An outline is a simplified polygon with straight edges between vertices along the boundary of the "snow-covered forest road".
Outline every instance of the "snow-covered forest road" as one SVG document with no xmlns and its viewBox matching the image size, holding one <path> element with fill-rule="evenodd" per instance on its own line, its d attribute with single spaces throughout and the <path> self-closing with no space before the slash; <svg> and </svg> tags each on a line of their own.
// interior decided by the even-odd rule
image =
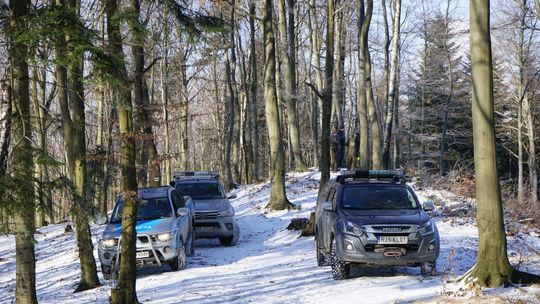
<svg viewBox="0 0 540 304">
<path fill-rule="evenodd" d="M 445 282 L 462 274 L 474 264 L 477 236 L 474 220 L 469 218 L 437 216 L 436 220 L 441 236 L 441 255 L 437 263 L 439 275 L 427 278 L 421 276 L 419 268 L 402 267 L 382 268 L 353 268 L 353 278 L 345 281 L 333 281 L 329 267 L 316 267 L 313 238 L 298 238 L 299 232 L 284 229 L 294 217 L 307 217 L 314 208 L 317 194 L 319 173 L 288 174 L 287 185 L 288 196 L 292 203 L 303 206 L 299 211 L 266 212 L 264 208 L 269 196 L 269 183 L 247 186 L 238 191 L 238 198 L 232 201 L 241 231 L 241 236 L 237 245 L 232 247 L 222 247 L 217 240 L 197 240 L 195 256 L 189 259 L 187 269 L 172 273 L 167 266 L 140 269 L 137 281 L 138 300 L 143 303 L 384 303 L 428 301 L 445 294 L 451 294 L 457 300 L 472 296 L 464 291 L 459 291 L 460 283 Z M 78 281 L 79 271 L 74 233 L 64 233 L 65 224 L 43 227 L 36 236 L 37 245 L 37 294 L 40 303 L 107 303 L 111 285 L 100 277 L 104 286 L 83 293 L 73 294 Z M 538 273 L 540 269 L 540 242 L 539 235 L 522 227 L 523 232 L 508 238 L 510 259 L 513 265 L 520 262 L 520 269 Z M 15 283 L 15 257 L 14 238 L 10 236 L 0 236 L 0 304 L 13 302 Z M 540 287 L 483 290 L 484 295 L 510 300 L 521 299 L 529 303 L 540 303 Z M 422 201 L 435 199 L 447 206 L 459 205 L 459 201 L 443 192 L 426 189 L 418 192 Z M 95 243 L 103 227 L 93 226 Z"/>
</svg>

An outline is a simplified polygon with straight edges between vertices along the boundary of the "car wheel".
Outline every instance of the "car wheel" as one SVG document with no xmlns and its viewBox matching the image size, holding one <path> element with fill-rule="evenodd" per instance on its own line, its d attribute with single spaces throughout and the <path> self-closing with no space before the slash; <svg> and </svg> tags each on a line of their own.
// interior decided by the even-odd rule
<svg viewBox="0 0 540 304">
<path fill-rule="evenodd" d="M 350 264 L 348 264 L 340 260 L 339 256 L 337 254 L 336 242 L 333 238 L 331 245 L 331 263 L 332 275 L 335 280 L 341 280 L 348 279 L 350 276 Z"/>
<path fill-rule="evenodd" d="M 436 274 L 436 264 L 433 260 L 432 262 L 422 262 L 420 266 L 421 270 L 421 275 L 426 276 L 432 276 Z"/>
<path fill-rule="evenodd" d="M 188 243 L 187 241 L 188 246 L 187 251 L 187 256 L 194 256 L 195 252 L 194 238 L 193 234 L 193 230 L 190 230 L 188 238 Z"/>
<path fill-rule="evenodd" d="M 330 264 L 330 262 L 325 253 L 322 252 L 320 246 L 319 241 L 317 236 L 316 235 L 315 240 L 317 263 L 318 266 L 329 266 Z"/>
<path fill-rule="evenodd" d="M 186 251 L 185 244 L 181 243 L 178 253 L 174 260 L 170 262 L 170 266 L 172 271 L 182 270 L 186 268 Z"/>
</svg>

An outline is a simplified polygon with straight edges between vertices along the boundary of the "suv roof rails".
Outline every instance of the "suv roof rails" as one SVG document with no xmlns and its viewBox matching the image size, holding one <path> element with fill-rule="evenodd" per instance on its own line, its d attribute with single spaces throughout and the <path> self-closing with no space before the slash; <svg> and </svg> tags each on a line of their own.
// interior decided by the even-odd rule
<svg viewBox="0 0 540 304">
<path fill-rule="evenodd" d="M 177 179 L 199 177 L 206 177 L 217 178 L 220 176 L 218 171 L 178 171 L 173 173 L 173 179 Z"/>
<path fill-rule="evenodd" d="M 403 171 L 399 170 L 347 170 L 339 172 L 341 173 L 336 177 L 336 181 L 342 185 L 346 180 L 351 178 L 354 180 L 369 180 L 374 179 L 380 181 L 389 181 L 394 183 L 398 183 L 405 184 L 406 180 L 406 176 L 404 175 Z"/>
</svg>

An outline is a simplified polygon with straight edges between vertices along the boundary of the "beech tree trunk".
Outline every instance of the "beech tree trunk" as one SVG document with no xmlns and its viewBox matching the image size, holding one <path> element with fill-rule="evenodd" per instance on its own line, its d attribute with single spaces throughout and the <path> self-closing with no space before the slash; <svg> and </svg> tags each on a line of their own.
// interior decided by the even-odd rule
<svg viewBox="0 0 540 304">
<path fill-rule="evenodd" d="M 394 113 L 397 89 L 397 77 L 399 61 L 398 61 L 400 50 L 400 28 L 401 4 L 401 0 L 394 0 L 393 3 L 394 7 L 393 32 L 393 46 L 390 75 L 388 84 L 389 92 L 387 102 L 387 110 L 386 115 L 382 149 L 383 153 L 383 167 L 387 169 L 391 169 L 390 154 L 392 129 L 394 117 L 398 113 Z"/>
<path fill-rule="evenodd" d="M 13 146 L 11 163 L 12 177 L 19 186 L 12 189 L 12 196 L 18 207 L 15 211 L 14 219 L 15 223 L 13 231 L 15 235 L 16 279 L 15 302 L 20 303 L 37 303 L 36 292 L 34 239 L 33 235 L 35 231 L 34 220 L 35 212 L 33 183 L 27 181 L 32 179 L 33 173 L 32 143 L 29 134 L 31 134 L 31 121 L 29 91 L 29 80 L 27 60 L 28 52 L 28 47 L 18 39 L 17 33 L 23 33 L 28 30 L 25 20 L 29 12 L 30 0 L 9 0 L 9 32 L 10 38 L 9 52 L 11 68 L 11 80 L 12 122 L 13 142 L 18 144 Z"/>
<path fill-rule="evenodd" d="M 265 47 L 264 90 L 264 96 L 270 151 L 270 170 L 271 192 L 270 199 L 268 207 L 273 210 L 281 210 L 289 208 L 290 204 L 286 196 L 285 189 L 285 169 L 283 145 L 280 119 L 277 101 L 276 84 L 276 62 L 275 41 L 272 20 L 272 0 L 265 0 L 264 3 L 262 19 L 263 35 L 263 39 Z"/>
<path fill-rule="evenodd" d="M 369 52 L 368 47 L 368 34 L 370 18 L 366 19 L 364 0 L 358 0 L 358 21 L 357 25 L 358 29 L 358 39 L 359 43 L 357 73 L 357 111 L 359 119 L 360 135 L 359 157 L 356 166 L 362 169 L 368 169 L 369 165 L 370 156 L 368 148 L 369 127 L 368 123 L 367 106 L 366 83 L 366 59 L 365 54 Z"/>
<path fill-rule="evenodd" d="M 140 16 L 140 12 L 141 0 L 131 0 L 132 15 L 130 17 L 132 22 L 128 22 L 131 30 L 131 48 L 134 66 L 133 81 L 133 100 L 143 136 L 143 146 L 145 157 L 141 158 L 141 167 L 142 173 L 140 182 L 143 187 L 156 187 L 161 185 L 160 161 L 159 161 L 152 128 L 150 121 L 150 114 L 147 108 L 148 101 L 144 93 L 144 74 L 145 54 L 144 47 L 145 39 L 141 32 L 145 27 L 143 23 L 139 20 Z"/>
<path fill-rule="evenodd" d="M 372 149 L 371 155 L 372 159 L 372 169 L 383 169 L 382 150 L 381 133 L 377 108 L 373 94 L 373 91 L 371 77 L 371 57 L 369 51 L 368 43 L 366 38 L 364 51 L 365 67 L 365 72 L 366 96 L 368 108 L 368 122 L 371 131 Z M 367 0 L 366 11 L 364 23 L 366 26 L 364 31 L 369 31 L 369 26 L 371 22 L 373 7 L 373 0 Z"/>
<path fill-rule="evenodd" d="M 513 270 L 509 263 L 507 255 L 507 248 L 502 209 L 502 205 L 497 167 L 495 143 L 492 62 L 490 33 L 489 0 L 470 0 L 470 23 L 471 31 L 470 35 L 472 78 L 472 105 L 474 156 L 476 185 L 477 221 L 479 236 L 478 250 L 476 264 L 465 276 L 467 282 L 475 282 L 482 286 L 488 286 L 497 287 L 510 282 Z"/>
<path fill-rule="evenodd" d="M 293 157 L 295 171 L 299 172 L 306 171 L 307 167 L 303 158 L 300 143 L 300 138 L 298 126 L 297 103 L 297 98 L 296 61 L 296 45 L 295 18 L 294 7 L 296 0 L 287 0 L 287 7 L 284 0 L 279 0 L 279 24 L 281 43 L 281 56 L 284 66 L 284 72 L 285 100 L 287 107 L 287 124 L 289 129 L 291 150 Z"/>
<path fill-rule="evenodd" d="M 250 66 L 249 64 L 250 76 L 249 81 L 250 91 L 250 115 L 251 125 L 250 127 L 252 147 L 253 161 L 252 167 L 253 173 L 253 179 L 258 182 L 259 178 L 259 161 L 258 118 L 257 95 L 257 62 L 256 51 L 255 28 L 255 3 L 251 1 L 250 6 L 249 22 L 250 26 L 250 54 L 249 58 Z"/>
<path fill-rule="evenodd" d="M 118 111 L 120 135 L 120 158 L 121 188 L 124 201 L 122 216 L 122 237 L 120 255 L 119 276 L 116 288 L 111 291 L 111 303 L 138 303 L 136 292 L 136 234 L 137 194 L 135 138 L 134 137 L 132 119 L 132 107 L 130 87 L 122 49 L 122 42 L 120 28 L 120 20 L 118 16 L 118 0 L 105 0 L 105 12 L 107 16 L 107 30 L 111 54 L 120 59 L 116 71 L 116 81 L 118 82 L 113 94 L 118 106 Z"/>
</svg>

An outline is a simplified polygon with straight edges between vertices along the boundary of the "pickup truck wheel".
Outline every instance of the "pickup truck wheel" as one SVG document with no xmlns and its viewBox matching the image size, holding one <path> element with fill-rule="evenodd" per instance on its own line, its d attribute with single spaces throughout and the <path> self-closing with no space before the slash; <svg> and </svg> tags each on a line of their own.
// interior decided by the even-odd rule
<svg viewBox="0 0 540 304">
<path fill-rule="evenodd" d="M 325 253 L 322 252 L 320 246 L 319 242 L 318 237 L 315 237 L 316 245 L 315 243 L 316 249 L 317 265 L 320 266 L 329 266 L 330 264 L 330 262 Z"/>
<path fill-rule="evenodd" d="M 172 271 L 182 270 L 186 268 L 186 251 L 185 244 L 182 243 L 180 246 L 179 251 L 176 257 L 170 262 L 170 266 Z"/>
<path fill-rule="evenodd" d="M 332 240 L 331 249 L 331 263 L 332 275 L 335 280 L 341 280 L 348 279 L 350 276 L 350 264 L 348 264 L 340 260 L 338 255 L 337 254 L 336 243 L 335 239 Z"/>
<path fill-rule="evenodd" d="M 187 256 L 194 256 L 195 252 L 194 238 L 193 234 L 193 230 L 191 228 L 188 236 L 187 247 Z"/>
<path fill-rule="evenodd" d="M 433 260 L 432 262 L 422 262 L 420 266 L 421 270 L 421 275 L 426 276 L 432 276 L 436 274 L 436 264 Z"/>
</svg>

